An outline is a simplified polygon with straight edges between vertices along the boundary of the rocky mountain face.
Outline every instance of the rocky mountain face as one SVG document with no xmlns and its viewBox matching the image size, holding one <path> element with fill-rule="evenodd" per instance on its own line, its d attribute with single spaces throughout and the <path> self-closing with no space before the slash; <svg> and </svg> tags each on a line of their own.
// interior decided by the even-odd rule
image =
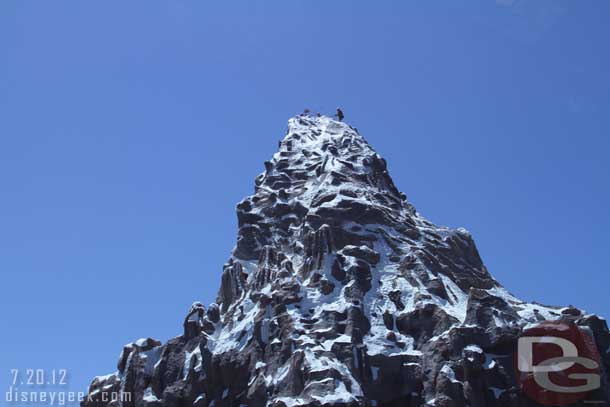
<svg viewBox="0 0 610 407">
<path fill-rule="evenodd" d="M 601 357 L 602 386 L 588 397 L 609 404 L 610 335 L 604 320 L 571 307 L 561 308 L 523 302 L 508 293 L 490 274 L 482 262 L 470 233 L 437 226 L 422 217 L 394 185 L 385 162 L 353 127 L 330 118 L 301 116 L 290 119 L 287 133 L 278 150 L 255 181 L 255 193 L 237 204 L 238 241 L 224 269 L 216 303 L 206 307 L 196 302 L 184 322 L 184 334 L 163 344 L 153 339 L 141 339 L 124 347 L 115 374 L 94 378 L 82 407 L 105 406 L 255 406 L 453 406 L 457 407 L 538 406 L 521 392 L 515 368 L 515 348 L 522 329 L 545 320 L 560 320 L 583 327 L 589 333 Z M 109 393 L 131 395 L 112 401 Z"/>
</svg>

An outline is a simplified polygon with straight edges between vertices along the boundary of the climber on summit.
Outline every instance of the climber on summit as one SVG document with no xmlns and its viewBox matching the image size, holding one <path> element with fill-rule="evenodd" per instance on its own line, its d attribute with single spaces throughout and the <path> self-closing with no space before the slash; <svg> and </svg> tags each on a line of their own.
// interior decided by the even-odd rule
<svg viewBox="0 0 610 407">
<path fill-rule="evenodd" d="M 336 111 L 336 115 L 339 121 L 343 121 L 344 115 L 341 109 L 339 108 L 337 108 Z"/>
</svg>

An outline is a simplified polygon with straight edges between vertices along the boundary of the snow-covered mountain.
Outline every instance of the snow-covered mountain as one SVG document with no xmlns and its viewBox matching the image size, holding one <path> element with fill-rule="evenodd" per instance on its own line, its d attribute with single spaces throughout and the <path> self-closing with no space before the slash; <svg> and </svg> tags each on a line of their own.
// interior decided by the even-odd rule
<svg viewBox="0 0 610 407">
<path fill-rule="evenodd" d="M 590 333 L 602 358 L 602 387 L 590 395 L 591 400 L 609 401 L 608 372 L 610 368 L 610 335 L 604 320 L 575 309 L 544 306 L 517 300 L 489 274 L 468 231 L 436 226 L 420 215 L 395 186 L 383 160 L 354 128 L 328 117 L 298 116 L 290 119 L 288 131 L 279 148 L 255 182 L 255 193 L 237 204 L 238 241 L 224 269 L 217 301 L 206 308 L 196 303 L 184 323 L 184 334 L 164 344 L 149 338 L 124 346 L 116 373 L 94 379 L 83 406 L 338 406 L 536 406 L 521 393 L 514 367 L 516 342 L 523 329 L 545 320 L 561 320 L 584 327 Z M 131 400 L 108 402 L 104 393 L 129 393 Z"/>
</svg>

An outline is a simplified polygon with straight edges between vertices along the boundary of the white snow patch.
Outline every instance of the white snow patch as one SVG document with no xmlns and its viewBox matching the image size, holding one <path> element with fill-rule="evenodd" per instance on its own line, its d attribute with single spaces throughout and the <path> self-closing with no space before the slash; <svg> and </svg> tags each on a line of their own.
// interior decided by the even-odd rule
<svg viewBox="0 0 610 407">
<path fill-rule="evenodd" d="M 159 401 L 159 400 L 154 394 L 151 387 L 150 386 L 146 388 L 143 395 L 143 401 L 150 403 Z"/>
<path fill-rule="evenodd" d="M 480 346 L 479 346 L 475 344 L 472 344 L 465 347 L 464 350 L 470 351 L 478 353 L 484 353 Z"/>
<path fill-rule="evenodd" d="M 441 368 L 440 372 L 448 378 L 451 382 L 456 383 L 461 383 L 456 377 L 454 370 L 447 364 L 446 364 Z"/>
</svg>

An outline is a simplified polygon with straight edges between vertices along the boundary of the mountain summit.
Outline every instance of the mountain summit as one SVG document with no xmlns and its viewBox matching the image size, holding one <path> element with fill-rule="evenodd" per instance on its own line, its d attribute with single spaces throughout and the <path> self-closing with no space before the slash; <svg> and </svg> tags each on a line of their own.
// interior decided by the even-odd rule
<svg viewBox="0 0 610 407">
<path fill-rule="evenodd" d="M 328 117 L 297 116 L 289 120 L 288 131 L 279 148 L 255 182 L 255 193 L 237 204 L 238 230 L 237 244 L 223 270 L 217 302 L 206 307 L 196 302 L 184 321 L 184 333 L 164 344 L 147 337 L 124 347 L 115 373 L 94 379 L 82 407 L 105 406 L 263 406 L 284 407 L 307 406 L 414 406 L 461 407 L 540 406 L 523 394 L 522 381 L 515 369 L 517 341 L 524 331 L 547 320 L 584 330 L 600 357 L 601 387 L 587 395 L 588 400 L 609 404 L 610 335 L 604 320 L 571 307 L 561 308 L 523 302 L 508 293 L 486 270 L 469 231 L 436 226 L 420 215 L 393 183 L 384 161 L 354 128 Z M 111 402 L 108 393 L 130 395 Z"/>
</svg>

